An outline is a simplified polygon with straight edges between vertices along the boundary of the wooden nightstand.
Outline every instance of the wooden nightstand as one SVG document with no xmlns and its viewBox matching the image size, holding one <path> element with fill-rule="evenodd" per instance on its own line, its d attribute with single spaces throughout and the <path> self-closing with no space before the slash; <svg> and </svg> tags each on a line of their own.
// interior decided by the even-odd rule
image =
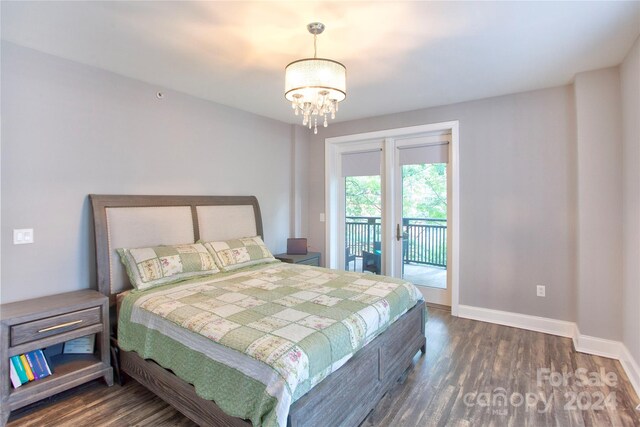
<svg viewBox="0 0 640 427">
<path fill-rule="evenodd" d="M 309 252 L 304 255 L 298 255 L 286 254 L 286 253 L 274 255 L 275 258 L 287 263 L 300 264 L 310 265 L 315 266 L 320 266 L 320 252 Z"/>
<path fill-rule="evenodd" d="M 0 425 L 5 425 L 11 411 L 102 376 L 110 387 L 113 383 L 113 373 L 110 363 L 108 298 L 93 290 L 83 290 L 0 305 Z M 18 388 L 13 388 L 9 376 L 10 357 L 65 342 L 69 340 L 96 333 L 95 349 L 93 354 L 59 354 L 49 359 L 53 372 L 51 376 L 24 384 Z"/>
</svg>

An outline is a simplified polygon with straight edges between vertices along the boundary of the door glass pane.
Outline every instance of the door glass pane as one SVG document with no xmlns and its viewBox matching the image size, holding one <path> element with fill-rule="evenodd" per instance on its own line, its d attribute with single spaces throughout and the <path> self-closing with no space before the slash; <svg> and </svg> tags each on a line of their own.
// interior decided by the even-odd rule
<svg viewBox="0 0 640 427">
<path fill-rule="evenodd" d="M 381 267 L 381 208 L 382 204 L 381 185 L 381 178 L 379 174 L 372 176 L 345 176 L 345 270 L 368 272 L 380 275 Z"/>
<path fill-rule="evenodd" d="M 438 163 L 436 164 L 415 164 L 402 166 L 402 216 L 403 237 L 402 260 L 402 277 L 415 284 L 437 288 L 446 289 L 447 283 L 447 163 Z"/>
</svg>

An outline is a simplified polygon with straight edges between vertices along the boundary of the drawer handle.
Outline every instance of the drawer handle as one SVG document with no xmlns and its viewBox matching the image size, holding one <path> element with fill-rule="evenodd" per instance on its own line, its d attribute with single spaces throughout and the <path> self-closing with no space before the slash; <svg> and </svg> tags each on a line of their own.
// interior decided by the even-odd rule
<svg viewBox="0 0 640 427">
<path fill-rule="evenodd" d="M 78 324 L 84 321 L 82 320 L 75 320 L 77 321 L 73 321 L 64 323 L 58 325 L 45 328 L 38 331 L 38 333 L 42 333 L 58 329 L 77 324 Z"/>
</svg>

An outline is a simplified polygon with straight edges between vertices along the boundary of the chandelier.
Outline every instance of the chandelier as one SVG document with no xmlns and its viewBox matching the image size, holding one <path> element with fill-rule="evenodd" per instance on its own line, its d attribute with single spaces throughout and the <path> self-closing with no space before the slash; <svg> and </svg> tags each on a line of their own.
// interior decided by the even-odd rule
<svg viewBox="0 0 640 427">
<path fill-rule="evenodd" d="M 346 98 L 346 69 L 344 65 L 336 61 L 317 57 L 317 35 L 322 33 L 325 27 L 323 23 L 315 22 L 307 25 L 307 29 L 314 37 L 314 57 L 297 60 L 287 65 L 285 69 L 285 98 L 290 101 L 296 115 L 302 114 L 303 120 L 303 125 L 314 129 L 314 134 L 317 134 L 317 127 L 318 117 L 323 117 L 324 128 L 328 126 L 327 115 L 334 119 L 338 108 L 338 103 Z"/>
</svg>

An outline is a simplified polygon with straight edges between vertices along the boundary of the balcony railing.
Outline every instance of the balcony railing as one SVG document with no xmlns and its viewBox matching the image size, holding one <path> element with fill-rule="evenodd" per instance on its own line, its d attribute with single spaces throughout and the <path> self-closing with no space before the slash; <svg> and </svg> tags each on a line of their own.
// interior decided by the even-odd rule
<svg viewBox="0 0 640 427">
<path fill-rule="evenodd" d="M 403 232 L 406 243 L 403 247 L 403 262 L 438 266 L 447 268 L 447 252 L 446 248 L 447 236 L 447 225 L 445 219 L 420 218 L 403 218 Z M 345 231 L 346 245 L 351 254 L 361 257 L 363 251 L 373 252 L 380 249 L 381 233 L 381 217 L 346 217 Z"/>
</svg>

